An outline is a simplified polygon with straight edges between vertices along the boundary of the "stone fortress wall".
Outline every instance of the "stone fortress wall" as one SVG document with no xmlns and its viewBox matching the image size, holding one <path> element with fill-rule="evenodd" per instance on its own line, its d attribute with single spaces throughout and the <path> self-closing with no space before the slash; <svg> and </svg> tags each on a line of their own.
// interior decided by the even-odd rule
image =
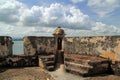
<svg viewBox="0 0 120 80">
<path fill-rule="evenodd" d="M 85 55 L 100 56 L 106 58 L 108 58 L 114 61 L 120 61 L 120 36 L 95 36 L 93 37 L 69 37 L 65 38 L 65 53 L 70 54 L 75 54 L 73 53 Z"/>
<path fill-rule="evenodd" d="M 105 72 L 113 67 L 113 69 L 118 70 L 119 68 L 119 66 L 115 69 L 113 65 L 114 64 L 110 61 L 114 62 L 120 63 L 120 36 L 103 36 L 85 37 L 65 37 L 65 35 L 64 30 L 59 27 L 58 27 L 53 34 L 55 36 L 53 37 L 43 37 L 31 36 L 27 36 L 23 38 L 24 44 L 24 55 L 20 55 L 16 56 L 12 55 L 12 46 L 13 46 L 11 37 L 0 37 L 0 57 L 1 57 L 5 56 L 9 58 L 4 59 L 7 61 L 7 65 L 16 66 L 34 66 L 38 65 L 43 68 L 49 70 L 53 70 L 57 68 L 60 64 L 64 64 L 66 67 L 66 71 L 74 73 L 74 72 L 77 73 L 85 75 L 88 74 L 93 74 Z M 3 61 L 5 60 L 1 60 L 1 62 Z M 39 61 L 39 65 L 38 63 Z"/>
<path fill-rule="evenodd" d="M 0 36 L 0 58 L 10 56 L 12 55 L 12 47 L 13 45 L 12 38 L 8 36 Z"/>
<path fill-rule="evenodd" d="M 26 36 L 28 37 L 24 37 L 23 42 L 24 40 L 24 54 L 27 55 L 39 55 L 50 54 L 55 53 L 54 47 L 55 45 L 55 41 L 54 37 L 40 37 L 30 36 Z"/>
<path fill-rule="evenodd" d="M 65 37 L 64 40 L 64 53 L 69 54 L 79 54 L 86 55 L 99 56 L 103 57 L 108 58 L 114 61 L 120 61 L 120 36 L 95 36 L 93 37 Z M 24 37 L 23 42 L 24 40 L 24 54 L 27 55 L 44 54 L 48 54 L 57 52 L 55 50 L 55 38 L 53 37 L 41 37 L 31 36 L 27 36 L 29 37 Z M 14 45 L 12 41 L 12 38 L 7 36 L 1 36 L 0 39 L 0 57 L 4 57 L 11 56 L 12 54 L 12 46 Z"/>
<path fill-rule="evenodd" d="M 111 59 L 111 60 L 115 61 L 117 61 L 115 60 L 120 61 L 120 36 L 96 36 L 92 37 L 66 37 L 63 39 L 64 43 L 64 48 L 63 46 L 64 50 L 63 48 L 65 54 L 78 54 L 85 55 L 98 56 Z M 29 55 L 42 54 L 48 54 L 57 52 L 54 50 L 56 49 L 55 46 L 55 38 L 53 37 L 37 37 L 33 36 L 31 37 L 29 36 L 24 38 L 24 49 L 25 55 Z"/>
</svg>

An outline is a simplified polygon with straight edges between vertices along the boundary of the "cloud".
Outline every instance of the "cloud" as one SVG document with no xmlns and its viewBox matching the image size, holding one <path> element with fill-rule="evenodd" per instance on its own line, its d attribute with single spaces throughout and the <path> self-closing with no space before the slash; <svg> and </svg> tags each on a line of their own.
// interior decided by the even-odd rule
<svg viewBox="0 0 120 80">
<path fill-rule="evenodd" d="M 64 29 L 67 34 L 66 36 L 78 36 L 76 37 L 83 36 L 105 36 L 109 35 L 107 36 L 114 35 L 119 35 L 120 33 L 120 29 L 115 26 L 111 25 L 107 25 L 101 22 L 94 22 L 93 21 L 91 30 L 82 30 L 78 29 L 74 30 L 75 29 L 70 29 L 66 28 Z"/>
<path fill-rule="evenodd" d="M 53 3 L 55 4 L 51 4 L 49 7 L 41 6 L 34 6 L 30 9 L 26 9 L 23 13 L 21 17 L 21 21 L 23 24 L 24 25 L 34 26 L 38 25 L 39 27 L 39 25 L 44 26 L 55 27 L 59 25 L 65 27 L 71 28 L 88 29 L 87 25 L 84 24 L 90 24 L 88 23 L 89 21 L 89 16 L 84 14 L 78 9 L 72 6 L 68 6 L 62 5 L 58 3 Z"/>
<path fill-rule="evenodd" d="M 111 25 L 107 25 L 101 22 L 96 22 L 92 25 L 94 26 L 90 29 L 96 34 L 100 34 L 107 35 L 116 35 L 114 34 L 118 35 L 120 33 L 120 29 L 115 26 Z"/>
<path fill-rule="evenodd" d="M 102 17 L 103 17 L 108 14 L 112 12 L 117 8 L 120 7 L 120 1 L 118 0 L 88 0 L 88 4 L 87 5 L 96 13 Z"/>
<path fill-rule="evenodd" d="M 16 0 L 1 0 L 0 3 L 0 35 L 18 36 L 25 36 L 29 35 L 42 36 L 51 36 L 53 31 L 54 31 L 55 27 L 60 26 L 62 26 L 65 30 L 66 34 L 69 36 L 85 36 L 96 35 L 115 34 L 119 34 L 120 32 L 119 28 L 113 25 L 109 25 L 105 24 L 106 23 L 92 21 L 89 16 L 89 15 L 83 13 L 80 9 L 70 5 L 63 5 L 59 3 L 53 3 L 48 6 L 37 6 L 27 7 L 27 5 Z M 101 5 L 98 3 L 99 2 L 94 0 L 95 1 L 94 3 L 90 3 L 90 1 L 88 5 L 91 7 L 95 7 L 97 4 Z M 110 1 L 106 2 L 112 5 L 117 4 L 117 3 L 111 0 L 111 3 Z M 102 7 L 97 7 L 97 8 L 101 8 Z M 104 0 L 106 1 L 108 0 Z M 115 8 L 117 8 L 116 6 Z"/>
<path fill-rule="evenodd" d="M 83 1 L 85 0 L 70 0 L 74 3 L 78 3 Z"/>
<path fill-rule="evenodd" d="M 10 23 L 15 23 L 19 21 L 19 15 L 20 17 L 19 11 L 22 6 L 22 4 L 14 0 L 1 0 L 0 3 L 0 20 L 1 22 Z"/>
</svg>

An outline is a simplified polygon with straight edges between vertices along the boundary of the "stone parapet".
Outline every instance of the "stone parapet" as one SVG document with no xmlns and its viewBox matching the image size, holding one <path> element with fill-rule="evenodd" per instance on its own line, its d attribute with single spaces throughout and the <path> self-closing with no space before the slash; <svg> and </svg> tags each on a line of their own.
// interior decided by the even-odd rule
<svg viewBox="0 0 120 80">
<path fill-rule="evenodd" d="M 12 38 L 8 36 L 0 36 L 0 58 L 4 58 L 10 56 L 12 56 L 13 52 L 12 53 L 13 50 L 12 49 L 13 45 Z"/>
</svg>

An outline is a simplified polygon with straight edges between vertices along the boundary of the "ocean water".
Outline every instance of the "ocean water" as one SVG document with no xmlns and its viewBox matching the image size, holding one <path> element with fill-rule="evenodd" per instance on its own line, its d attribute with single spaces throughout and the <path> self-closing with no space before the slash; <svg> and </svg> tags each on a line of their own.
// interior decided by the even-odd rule
<svg viewBox="0 0 120 80">
<path fill-rule="evenodd" d="M 13 54 L 17 55 L 18 54 L 23 54 L 24 53 L 23 46 L 23 41 L 12 41 L 14 42 L 13 47 Z"/>
</svg>

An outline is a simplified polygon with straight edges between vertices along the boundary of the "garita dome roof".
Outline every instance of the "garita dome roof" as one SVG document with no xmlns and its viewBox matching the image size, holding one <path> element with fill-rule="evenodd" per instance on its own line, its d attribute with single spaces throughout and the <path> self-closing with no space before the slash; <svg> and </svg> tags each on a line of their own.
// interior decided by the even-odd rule
<svg viewBox="0 0 120 80">
<path fill-rule="evenodd" d="M 63 29 L 60 28 L 62 27 L 57 27 L 54 32 L 53 35 L 65 35 L 65 33 Z"/>
</svg>

